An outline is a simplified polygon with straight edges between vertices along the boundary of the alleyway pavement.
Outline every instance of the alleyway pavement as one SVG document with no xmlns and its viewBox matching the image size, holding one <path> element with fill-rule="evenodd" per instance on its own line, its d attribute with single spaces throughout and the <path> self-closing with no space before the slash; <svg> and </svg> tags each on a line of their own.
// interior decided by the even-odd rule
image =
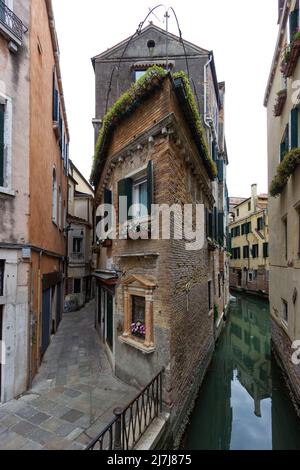
<svg viewBox="0 0 300 470">
<path fill-rule="evenodd" d="M 94 328 L 94 306 L 92 302 L 79 312 L 65 314 L 57 333 L 53 338 L 48 350 L 45 355 L 43 363 L 30 391 L 20 398 L 0 406 L 0 450 L 13 450 L 17 449 L 28 450 L 83 450 L 86 446 L 110 421 L 113 417 L 113 409 L 118 406 L 125 406 L 137 394 L 137 390 L 123 383 L 114 377 L 105 353 L 101 347 L 99 339 Z"/>
</svg>

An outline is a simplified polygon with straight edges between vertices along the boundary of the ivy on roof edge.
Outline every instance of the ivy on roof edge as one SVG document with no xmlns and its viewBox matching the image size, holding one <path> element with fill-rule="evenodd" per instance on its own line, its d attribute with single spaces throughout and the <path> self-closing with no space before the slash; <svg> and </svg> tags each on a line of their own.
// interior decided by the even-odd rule
<svg viewBox="0 0 300 470">
<path fill-rule="evenodd" d="M 129 90 L 122 95 L 115 103 L 107 113 L 104 118 L 99 134 L 96 145 L 95 153 L 91 175 L 90 182 L 96 186 L 98 180 L 102 155 L 106 142 L 106 138 L 110 130 L 116 126 L 117 124 L 125 115 L 130 113 L 139 106 L 141 100 L 145 99 L 152 90 L 160 87 L 163 80 L 168 74 L 166 70 L 158 66 L 153 66 L 136 82 L 132 84 Z M 205 159 L 213 176 L 217 177 L 217 168 L 209 153 L 202 124 L 201 119 L 193 93 L 188 78 L 184 72 L 179 72 L 173 75 L 174 78 L 182 78 L 185 88 L 187 96 L 194 118 L 196 129 L 199 135 Z"/>
</svg>

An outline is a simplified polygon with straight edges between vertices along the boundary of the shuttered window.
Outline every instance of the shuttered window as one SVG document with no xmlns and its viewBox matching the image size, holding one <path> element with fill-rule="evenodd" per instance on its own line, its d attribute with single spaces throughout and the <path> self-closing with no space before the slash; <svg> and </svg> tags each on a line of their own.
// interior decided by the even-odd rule
<svg viewBox="0 0 300 470">
<path fill-rule="evenodd" d="M 261 217 L 257 219 L 257 230 L 259 231 L 263 230 L 264 226 L 264 222 L 263 217 Z"/>
<path fill-rule="evenodd" d="M 222 160 L 217 160 L 218 176 L 218 178 L 219 182 L 223 182 L 224 180 L 224 161 Z"/>
<path fill-rule="evenodd" d="M 2 104 L 0 104 L 0 186 L 4 186 L 4 122 L 5 106 Z"/>
<path fill-rule="evenodd" d="M 290 30 L 290 40 L 292 43 L 295 33 L 298 31 L 299 27 L 299 9 L 296 9 L 292 11 L 289 18 Z"/>
<path fill-rule="evenodd" d="M 220 245 L 220 246 L 224 246 L 224 214 L 223 212 L 219 212 L 218 217 L 218 241 Z"/>
<path fill-rule="evenodd" d="M 259 254 L 259 246 L 260 245 L 256 244 L 252 246 L 252 257 L 254 258 L 258 258 Z"/>
<path fill-rule="evenodd" d="M 243 249 L 243 258 L 245 259 L 249 259 L 249 246 L 244 246 Z"/>
<path fill-rule="evenodd" d="M 291 148 L 297 148 L 298 146 L 298 108 L 294 108 L 291 112 Z"/>
<path fill-rule="evenodd" d="M 56 74 L 56 69 L 54 66 L 53 73 L 53 121 L 58 122 L 59 120 L 59 95 L 57 87 Z"/>
<path fill-rule="evenodd" d="M 264 258 L 268 258 L 269 256 L 269 245 L 268 243 L 264 243 L 263 246 L 263 256 Z"/>
<path fill-rule="evenodd" d="M 280 147 L 280 161 L 283 161 L 284 158 L 286 153 L 289 151 L 289 125 L 287 125 L 284 133 L 282 141 Z"/>
</svg>

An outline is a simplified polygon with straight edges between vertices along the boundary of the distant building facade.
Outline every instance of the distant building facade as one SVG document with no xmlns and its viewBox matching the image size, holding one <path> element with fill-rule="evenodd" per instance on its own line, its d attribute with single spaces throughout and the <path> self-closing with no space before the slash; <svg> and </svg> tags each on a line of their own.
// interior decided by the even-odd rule
<svg viewBox="0 0 300 470">
<path fill-rule="evenodd" d="M 268 199 L 267 195 L 257 195 L 257 185 L 253 185 L 251 198 L 243 200 L 244 201 L 232 208 L 232 221 L 229 225 L 231 244 L 230 275 L 230 287 L 239 289 L 268 296 L 269 288 L 269 233 L 268 210 Z"/>
<path fill-rule="evenodd" d="M 68 226 L 68 277 L 65 305 L 66 310 L 76 310 L 92 299 L 92 279 L 91 275 L 92 269 L 92 248 L 94 235 L 93 230 L 94 200 L 94 192 L 92 188 L 72 162 L 70 160 L 69 169 L 68 198 L 68 214 L 67 218 Z"/>
<path fill-rule="evenodd" d="M 0 401 L 5 402 L 26 391 L 38 369 L 42 358 L 49 344 L 51 336 L 56 331 L 62 315 L 66 261 L 66 243 L 65 224 L 67 209 L 67 174 L 69 137 L 59 65 L 59 51 L 55 31 L 51 1 L 31 0 L 0 1 L 0 334 L 5 346 L 5 364 L 0 365 Z"/>
<path fill-rule="evenodd" d="M 299 31 L 300 27 L 299 2 L 295 0 L 279 2 L 279 33 L 266 91 L 264 104 L 267 108 L 268 130 L 268 165 L 270 192 L 271 196 L 269 202 L 270 234 L 270 305 L 272 324 L 272 338 L 275 353 L 286 375 L 294 402 L 300 415 L 300 366 L 293 363 L 291 358 L 295 351 L 292 347 L 294 341 L 300 340 L 300 195 L 300 167 L 295 162 L 299 161 L 300 133 L 299 105 L 300 51 Z M 280 176 L 285 172 L 287 177 Z"/>
</svg>

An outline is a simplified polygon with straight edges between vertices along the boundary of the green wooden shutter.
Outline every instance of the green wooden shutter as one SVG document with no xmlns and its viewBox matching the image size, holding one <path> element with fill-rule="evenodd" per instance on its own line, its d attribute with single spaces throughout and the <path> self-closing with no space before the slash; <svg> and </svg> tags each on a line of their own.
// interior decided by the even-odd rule
<svg viewBox="0 0 300 470">
<path fill-rule="evenodd" d="M 209 222 L 209 238 L 213 239 L 213 215 L 210 211 L 208 216 Z"/>
<path fill-rule="evenodd" d="M 298 108 L 294 108 L 291 112 L 291 148 L 297 148 L 298 146 Z"/>
<path fill-rule="evenodd" d="M 295 34 L 298 30 L 299 16 L 299 11 L 300 10 L 296 9 L 292 11 L 289 18 L 290 26 L 290 40 L 292 43 Z"/>
<path fill-rule="evenodd" d="M 147 169 L 147 199 L 148 215 L 151 216 L 151 211 L 152 205 L 154 202 L 154 168 L 153 161 L 149 161 Z"/>
<path fill-rule="evenodd" d="M 222 246 L 224 246 L 224 214 L 223 212 L 219 212 L 218 217 L 218 229 L 219 235 L 218 240 L 219 238 L 219 244 Z"/>
<path fill-rule="evenodd" d="M 0 186 L 4 186 L 4 116 L 5 108 L 3 104 L 0 104 Z"/>
<path fill-rule="evenodd" d="M 218 218 L 217 209 L 218 208 L 214 207 L 213 216 L 213 238 L 216 242 L 218 238 Z"/>
<path fill-rule="evenodd" d="M 223 182 L 224 180 L 224 161 L 222 160 L 217 160 L 218 176 L 219 182 Z"/>
<path fill-rule="evenodd" d="M 122 180 L 120 180 L 118 184 L 118 196 L 119 218 L 119 224 L 123 224 L 128 221 L 131 217 L 128 216 L 129 209 L 132 205 L 132 192 L 133 186 L 132 179 L 128 178 Z M 120 197 L 127 197 L 127 214 L 121 214 L 120 211 Z"/>
</svg>

